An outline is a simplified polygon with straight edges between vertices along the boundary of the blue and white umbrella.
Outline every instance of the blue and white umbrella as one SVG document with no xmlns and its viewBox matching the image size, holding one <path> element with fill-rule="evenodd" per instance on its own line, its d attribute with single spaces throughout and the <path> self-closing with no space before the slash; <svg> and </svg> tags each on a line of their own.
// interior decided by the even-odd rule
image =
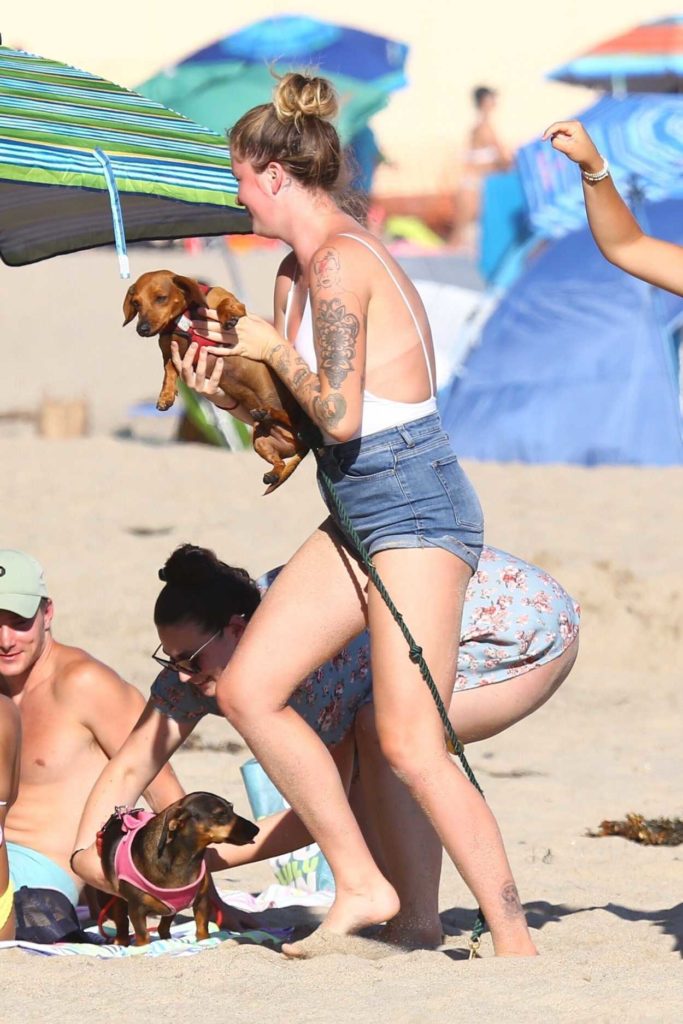
<svg viewBox="0 0 683 1024">
<path fill-rule="evenodd" d="M 607 158 L 616 186 L 627 199 L 631 194 L 655 202 L 670 198 L 683 198 L 683 95 L 642 94 L 618 98 L 606 96 L 578 116 L 590 133 L 600 152 Z M 523 147 L 518 152 L 517 163 L 529 210 L 530 221 L 535 231 L 546 237 L 558 238 L 585 225 L 585 213 L 580 174 L 577 166 L 552 148 L 551 143 L 538 140 Z"/>
</svg>

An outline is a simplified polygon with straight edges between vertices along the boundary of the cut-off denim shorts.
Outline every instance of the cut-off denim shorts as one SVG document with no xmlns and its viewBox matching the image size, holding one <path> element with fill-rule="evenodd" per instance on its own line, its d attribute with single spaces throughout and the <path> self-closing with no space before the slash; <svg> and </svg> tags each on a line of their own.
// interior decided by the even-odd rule
<svg viewBox="0 0 683 1024">
<path fill-rule="evenodd" d="M 346 533 L 320 475 L 322 468 L 332 482 L 339 498 L 370 555 L 387 549 L 436 547 L 450 551 L 476 570 L 483 543 L 483 514 L 475 491 L 461 467 L 436 412 L 420 419 L 344 443 L 325 446 L 319 460 L 318 483 L 322 496 L 347 547 L 355 552 L 354 544 Z"/>
</svg>

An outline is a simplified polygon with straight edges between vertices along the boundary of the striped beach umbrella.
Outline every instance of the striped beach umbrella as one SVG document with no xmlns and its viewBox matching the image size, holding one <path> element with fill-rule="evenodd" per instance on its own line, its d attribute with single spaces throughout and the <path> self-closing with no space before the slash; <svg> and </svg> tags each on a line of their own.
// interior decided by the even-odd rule
<svg viewBox="0 0 683 1024">
<path fill-rule="evenodd" d="M 679 14 L 647 22 L 600 44 L 549 73 L 550 79 L 613 92 L 616 96 L 629 92 L 677 92 L 683 90 L 683 15 Z"/>
<path fill-rule="evenodd" d="M 229 153 L 224 138 L 155 102 L 94 75 L 52 60 L 0 45 L 0 256 L 7 265 L 21 266 L 61 254 L 116 243 L 122 276 L 128 276 L 126 242 L 244 233 L 251 231 L 250 217 L 236 204 L 238 185 L 232 173 Z"/>
<path fill-rule="evenodd" d="M 586 127 L 601 153 L 607 158 L 616 186 L 626 199 L 644 199 L 654 202 L 683 197 L 683 95 L 634 94 L 620 98 L 605 96 L 577 117 Z M 517 165 L 528 206 L 531 223 L 535 230 L 546 237 L 558 238 L 585 225 L 585 214 L 580 174 L 576 165 L 552 148 L 549 142 L 535 141 L 518 150 Z"/>
</svg>

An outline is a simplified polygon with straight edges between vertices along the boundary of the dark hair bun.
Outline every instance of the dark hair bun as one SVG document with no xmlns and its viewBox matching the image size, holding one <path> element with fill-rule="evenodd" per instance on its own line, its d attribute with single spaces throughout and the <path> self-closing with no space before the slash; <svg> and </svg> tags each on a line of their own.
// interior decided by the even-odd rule
<svg viewBox="0 0 683 1024">
<path fill-rule="evenodd" d="M 209 549 L 190 544 L 183 544 L 174 551 L 159 572 L 159 577 L 165 584 L 157 600 L 155 608 L 155 621 L 157 625 L 169 625 L 184 619 L 192 619 L 207 628 L 214 629 L 222 628 L 227 625 L 233 615 L 241 615 L 249 619 L 260 602 L 259 589 L 246 570 L 228 565 L 218 559 L 214 552 Z"/>
<path fill-rule="evenodd" d="M 160 577 L 169 584 L 182 587 L 211 586 L 220 574 L 222 565 L 212 551 L 190 544 L 183 544 L 174 551 L 168 559 L 160 573 Z"/>
</svg>

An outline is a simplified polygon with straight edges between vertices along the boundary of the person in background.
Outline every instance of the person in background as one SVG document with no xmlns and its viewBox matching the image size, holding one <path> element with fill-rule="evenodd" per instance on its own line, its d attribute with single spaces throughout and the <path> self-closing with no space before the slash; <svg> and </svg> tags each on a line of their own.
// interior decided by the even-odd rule
<svg viewBox="0 0 683 1024">
<path fill-rule="evenodd" d="M 509 169 L 513 162 L 512 153 L 502 140 L 496 127 L 494 114 L 498 100 L 498 94 L 493 88 L 481 85 L 472 90 L 472 98 L 476 111 L 476 117 L 469 133 L 467 147 L 463 156 L 462 176 L 453 199 L 453 224 L 449 242 L 459 247 L 474 248 L 476 229 L 480 214 L 483 181 L 488 174 Z"/>
</svg>

